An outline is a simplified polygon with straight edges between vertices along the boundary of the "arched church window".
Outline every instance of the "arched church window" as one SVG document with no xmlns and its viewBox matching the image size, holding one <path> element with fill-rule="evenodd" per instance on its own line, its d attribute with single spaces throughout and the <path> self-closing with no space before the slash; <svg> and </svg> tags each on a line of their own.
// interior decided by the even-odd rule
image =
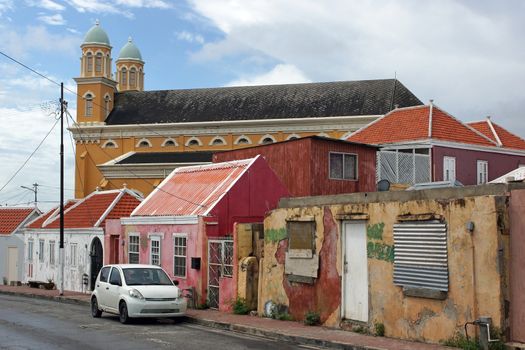
<svg viewBox="0 0 525 350">
<path fill-rule="evenodd" d="M 272 138 L 268 137 L 267 137 L 263 139 L 261 143 L 264 144 L 269 144 L 274 142 L 274 140 Z"/>
<path fill-rule="evenodd" d="M 249 144 L 249 140 L 245 138 L 240 138 L 237 142 L 237 144 Z"/>
<path fill-rule="evenodd" d="M 88 94 L 85 95 L 85 115 L 88 116 L 92 116 L 93 114 L 93 95 L 88 93 Z"/>
<path fill-rule="evenodd" d="M 95 68 L 96 72 L 102 72 L 102 52 L 101 54 L 100 52 L 96 54 L 95 63 Z"/>
<path fill-rule="evenodd" d="M 193 139 L 189 141 L 187 145 L 191 147 L 192 146 L 199 146 L 199 144 L 198 140 L 194 139 Z"/>
<path fill-rule="evenodd" d="M 164 146 L 168 147 L 172 147 L 176 146 L 175 141 L 173 140 L 167 140 L 166 142 L 165 140 Z"/>
<path fill-rule="evenodd" d="M 121 71 L 121 80 L 120 82 L 121 86 L 125 86 L 127 83 L 127 72 L 126 68 L 122 68 Z"/>
<path fill-rule="evenodd" d="M 151 145 L 147 140 L 143 140 L 139 142 L 138 147 L 151 147 Z"/>
<path fill-rule="evenodd" d="M 91 53 L 89 51 L 86 55 L 86 68 L 87 72 L 92 72 L 93 70 L 93 57 Z"/>
<path fill-rule="evenodd" d="M 129 74 L 129 83 L 130 87 L 134 88 L 136 84 L 136 70 L 135 68 L 131 68 Z"/>
</svg>

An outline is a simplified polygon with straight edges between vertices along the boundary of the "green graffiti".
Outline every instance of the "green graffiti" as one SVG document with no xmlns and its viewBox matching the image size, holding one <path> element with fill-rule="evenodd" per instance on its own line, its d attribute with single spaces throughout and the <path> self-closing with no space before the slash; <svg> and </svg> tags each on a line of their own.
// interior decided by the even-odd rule
<svg viewBox="0 0 525 350">
<path fill-rule="evenodd" d="M 367 235 L 369 239 L 383 240 L 382 239 L 383 231 L 385 224 L 381 222 L 381 223 L 376 224 L 367 226 Z"/>
<path fill-rule="evenodd" d="M 268 242 L 278 242 L 286 238 L 287 238 L 287 232 L 285 228 L 282 228 L 278 229 L 269 229 L 265 230 L 265 241 Z"/>
<path fill-rule="evenodd" d="M 369 242 L 367 244 L 367 254 L 368 258 L 386 261 L 392 263 L 393 263 L 394 259 L 394 248 L 395 247 L 381 243 Z"/>
</svg>

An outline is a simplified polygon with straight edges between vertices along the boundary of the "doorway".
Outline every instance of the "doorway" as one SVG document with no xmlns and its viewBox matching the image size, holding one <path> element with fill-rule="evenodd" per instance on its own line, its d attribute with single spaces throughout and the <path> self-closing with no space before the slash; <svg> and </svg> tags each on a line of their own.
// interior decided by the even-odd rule
<svg viewBox="0 0 525 350">
<path fill-rule="evenodd" d="M 220 281 L 221 277 L 233 277 L 233 240 L 210 240 L 208 244 L 208 302 L 210 308 L 218 309 L 220 301 Z"/>
<path fill-rule="evenodd" d="M 90 255 L 90 290 L 93 290 L 96 280 L 98 274 L 103 265 L 103 250 L 101 242 L 99 238 L 95 237 L 92 242 L 91 246 Z"/>
<path fill-rule="evenodd" d="M 8 272 L 7 276 L 9 285 L 12 282 L 16 282 L 19 280 L 18 277 L 18 248 L 16 247 L 8 247 Z"/>
<path fill-rule="evenodd" d="M 343 222 L 343 245 L 344 249 L 343 264 L 342 296 L 343 296 L 342 318 L 345 319 L 363 322 L 368 322 L 368 281 L 366 223 L 361 221 Z"/>
</svg>

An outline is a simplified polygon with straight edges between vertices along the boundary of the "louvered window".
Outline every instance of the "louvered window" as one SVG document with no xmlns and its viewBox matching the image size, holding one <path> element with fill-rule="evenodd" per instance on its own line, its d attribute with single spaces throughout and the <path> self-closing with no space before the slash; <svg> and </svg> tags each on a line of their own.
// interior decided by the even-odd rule
<svg viewBox="0 0 525 350">
<path fill-rule="evenodd" d="M 447 228 L 445 223 L 441 223 L 437 221 L 415 221 L 413 222 L 406 222 L 394 225 L 394 251 L 395 255 L 394 264 L 394 284 L 405 287 L 424 288 L 444 292 L 448 292 L 448 267 L 447 244 Z"/>
</svg>

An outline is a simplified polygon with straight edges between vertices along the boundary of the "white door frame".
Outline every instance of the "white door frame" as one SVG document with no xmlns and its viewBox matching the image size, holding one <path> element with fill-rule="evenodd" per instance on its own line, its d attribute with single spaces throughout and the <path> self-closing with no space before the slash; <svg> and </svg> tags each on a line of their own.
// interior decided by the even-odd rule
<svg viewBox="0 0 525 350">
<path fill-rule="evenodd" d="M 366 225 L 367 221 L 363 220 L 349 220 L 347 221 L 342 221 L 341 224 L 342 253 L 341 258 L 341 270 L 342 274 L 341 283 L 341 299 L 340 318 L 352 320 L 346 317 L 346 304 L 347 300 L 346 285 L 346 274 L 345 270 L 346 268 L 345 264 L 347 260 L 346 257 L 346 246 L 347 242 L 346 224 L 361 224 L 365 225 L 365 242 L 367 241 L 366 230 Z M 369 318 L 368 311 L 369 313 L 369 295 L 367 291 L 367 312 L 366 321 L 362 320 L 353 320 L 355 321 L 364 322 L 368 322 Z M 367 265 L 366 284 L 367 290 L 369 290 L 368 271 L 368 260 Z M 366 244 L 365 246 L 365 252 L 366 250 Z"/>
</svg>

